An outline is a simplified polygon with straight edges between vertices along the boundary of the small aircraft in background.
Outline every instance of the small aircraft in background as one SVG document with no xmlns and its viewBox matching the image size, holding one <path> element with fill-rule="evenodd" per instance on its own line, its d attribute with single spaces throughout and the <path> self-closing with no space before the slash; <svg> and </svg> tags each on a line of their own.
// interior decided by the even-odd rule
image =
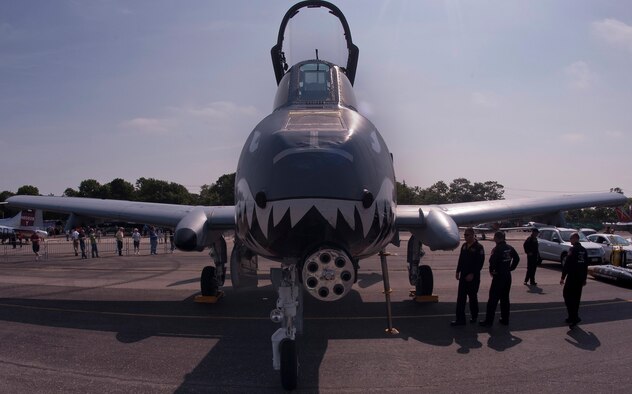
<svg viewBox="0 0 632 394">
<path fill-rule="evenodd" d="M 24 209 L 12 218 L 0 219 L 0 238 L 3 244 L 14 236 L 17 239 L 29 239 L 31 235 L 35 232 L 41 237 L 48 237 L 48 231 L 41 230 L 44 224 L 42 211 L 38 209 Z"/>
<path fill-rule="evenodd" d="M 621 207 L 615 207 L 615 212 L 617 216 L 618 221 L 613 223 L 603 223 L 603 226 L 606 228 L 610 227 L 614 232 L 614 230 L 625 231 L 632 233 L 632 204 L 626 213 Z"/>
<path fill-rule="evenodd" d="M 491 222 L 485 223 L 478 224 L 472 227 L 476 235 L 480 233 L 481 239 L 485 240 L 487 233 L 494 233 L 498 231 L 523 230 L 525 227 L 513 226 L 513 223 L 507 222 Z"/>
<path fill-rule="evenodd" d="M 485 240 L 488 233 L 494 233 L 497 231 L 529 231 L 534 228 L 538 228 L 548 226 L 547 224 L 531 221 L 523 225 L 519 226 L 514 222 L 501 221 L 503 222 L 494 222 L 484 223 L 478 224 L 472 227 L 475 233 L 481 235 L 481 239 Z M 465 227 L 460 227 L 460 229 L 465 229 Z"/>
<path fill-rule="evenodd" d="M 613 210 L 617 215 L 618 222 L 614 223 L 603 223 L 609 226 L 616 230 L 626 230 L 632 232 L 632 206 L 631 204 L 627 213 L 622 208 L 618 207 Z"/>
<path fill-rule="evenodd" d="M 244 272 L 257 273 L 257 255 L 280 263 L 271 276 L 278 298 L 269 318 L 282 326 L 272 336 L 273 368 L 280 371 L 282 387 L 287 390 L 296 389 L 298 377 L 297 335 L 302 333 L 302 293 L 324 302 L 335 301 L 347 296 L 357 279 L 361 260 L 379 253 L 382 264 L 386 302 L 390 303 L 385 247 L 391 243 L 399 245 L 399 232 L 410 232 L 423 244 L 433 250 L 454 250 L 460 243 L 459 227 L 483 222 L 541 216 L 560 218 L 562 211 L 593 206 L 619 206 L 628 200 L 620 193 L 598 193 L 540 198 L 429 205 L 397 205 L 396 181 L 392 154 L 375 126 L 359 112 L 353 88 L 355 79 L 359 50 L 353 42 L 346 18 L 336 6 L 326 1 L 307 0 L 296 4 L 289 9 L 282 20 L 276 45 L 270 49 L 277 86 L 273 112 L 257 125 L 246 140 L 239 159 L 235 182 L 235 204 L 231 206 L 194 206 L 82 198 L 42 196 L 13 196 L 8 199 L 9 205 L 71 214 L 68 220 L 70 226 L 84 218 L 102 218 L 175 228 L 175 246 L 184 251 L 200 251 L 211 247 L 213 263 L 202 270 L 200 281 L 202 296 L 216 296 L 226 277 L 226 264 L 230 264 L 231 281 L 234 289 L 243 284 Z M 347 65 L 342 66 L 320 59 L 305 59 L 290 67 L 287 63 L 283 47 L 285 29 L 290 19 L 302 9 L 324 7 L 341 22 L 348 51 Z M 432 269 L 418 261 L 417 287 L 422 295 L 432 294 Z M 235 232 L 235 243 L 229 259 L 224 234 L 227 230 Z M 389 315 L 388 332 L 394 333 Z M 184 162 L 182 171 L 191 171 Z M 387 72 L 378 78 L 390 78 Z"/>
</svg>

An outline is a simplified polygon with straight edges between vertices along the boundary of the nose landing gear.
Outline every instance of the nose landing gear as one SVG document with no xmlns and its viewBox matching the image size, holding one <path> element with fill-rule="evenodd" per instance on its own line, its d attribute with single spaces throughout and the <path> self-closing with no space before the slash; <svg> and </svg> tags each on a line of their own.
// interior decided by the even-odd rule
<svg viewBox="0 0 632 394">
<path fill-rule="evenodd" d="M 287 264 L 282 267 L 280 271 L 280 275 L 274 275 L 279 272 L 272 272 L 273 282 L 275 277 L 280 277 L 277 290 L 278 294 L 278 298 L 275 309 L 271 312 L 270 317 L 273 322 L 281 323 L 282 327 L 277 330 L 271 337 L 273 354 L 273 368 L 280 371 L 282 387 L 286 390 L 293 390 L 296 388 L 298 379 L 298 361 L 296 341 L 296 335 L 298 328 L 302 327 L 302 315 L 299 310 L 301 298 L 301 289 L 298 282 L 296 264 Z"/>
</svg>

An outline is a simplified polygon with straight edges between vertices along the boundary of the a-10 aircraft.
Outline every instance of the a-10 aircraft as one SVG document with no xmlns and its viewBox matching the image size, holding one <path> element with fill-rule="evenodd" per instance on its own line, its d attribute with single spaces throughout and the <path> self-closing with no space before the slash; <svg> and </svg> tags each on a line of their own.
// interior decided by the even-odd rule
<svg viewBox="0 0 632 394">
<path fill-rule="evenodd" d="M 537 217 L 557 221 L 564 210 L 595 206 L 616 206 L 626 203 L 626 196 L 616 193 L 600 193 L 529 199 L 487 201 L 451 204 L 398 206 L 396 202 L 396 181 L 392 155 L 375 126 L 359 112 L 353 90 L 359 50 L 353 42 L 346 18 L 336 6 L 328 2 L 311 0 L 298 3 L 289 9 L 282 20 L 277 41 L 271 52 L 278 87 L 272 112 L 256 126 L 245 142 L 236 171 L 234 206 L 192 206 L 80 198 L 15 196 L 8 199 L 9 205 L 70 213 L 71 223 L 81 217 L 94 217 L 175 227 L 175 245 L 183 251 L 199 251 L 211 247 L 213 264 L 204 268 L 201 275 L 202 295 L 215 295 L 224 283 L 228 254 L 223 234 L 227 229 L 235 232 L 235 244 L 230 255 L 232 286 L 238 286 L 246 267 L 256 267 L 257 255 L 279 262 L 281 267 L 274 276 L 279 297 L 270 318 L 282 326 L 272 335 L 274 368 L 280 371 L 283 389 L 296 388 L 298 376 L 298 360 L 295 337 L 302 329 L 302 292 L 325 302 L 338 300 L 347 295 L 356 281 L 360 260 L 378 254 L 391 242 L 398 243 L 398 233 L 408 231 L 431 250 L 453 250 L 460 244 L 459 226 L 524 217 Z M 341 66 L 320 59 L 304 60 L 288 68 L 283 50 L 285 28 L 288 22 L 301 8 L 324 7 L 341 21 L 348 50 L 347 65 Z M 432 294 L 432 272 L 428 266 L 420 265 L 411 268 L 411 276 L 421 283 L 421 293 Z M 384 276 L 387 281 L 386 257 L 381 253 Z"/>
</svg>

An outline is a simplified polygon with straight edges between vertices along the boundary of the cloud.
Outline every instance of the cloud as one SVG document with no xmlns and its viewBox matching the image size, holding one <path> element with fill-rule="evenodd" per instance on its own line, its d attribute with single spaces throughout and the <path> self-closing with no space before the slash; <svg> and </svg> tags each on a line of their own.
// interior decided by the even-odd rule
<svg viewBox="0 0 632 394">
<path fill-rule="evenodd" d="M 495 108 L 499 106 L 500 100 L 497 94 L 486 92 L 475 92 L 471 94 L 471 101 L 476 105 L 488 108 Z"/>
<path fill-rule="evenodd" d="M 560 136 L 560 140 L 570 143 L 580 143 L 586 140 L 586 136 L 584 134 L 578 133 L 567 133 Z"/>
<path fill-rule="evenodd" d="M 260 115 L 258 109 L 253 106 L 240 106 L 232 102 L 218 101 L 220 102 L 214 102 L 201 106 L 193 106 L 173 107 L 169 109 L 179 115 L 198 117 L 210 120 L 216 120 L 231 119 L 237 117 L 252 117 Z"/>
<path fill-rule="evenodd" d="M 611 45 L 632 51 L 632 26 L 626 24 L 626 23 L 613 19 L 604 19 L 604 20 L 593 22 L 591 27 L 594 34 L 604 40 Z"/>
<path fill-rule="evenodd" d="M 169 119 L 145 118 L 138 117 L 121 123 L 121 126 L 126 129 L 138 132 L 145 134 L 166 134 L 171 131 L 172 121 Z"/>
<path fill-rule="evenodd" d="M 145 134 L 169 134 L 176 133 L 180 135 L 185 131 L 190 134 L 204 133 L 208 134 L 209 131 L 220 133 L 232 133 L 236 130 L 251 129 L 262 116 L 261 112 L 254 106 L 241 106 L 232 102 L 220 101 L 202 105 L 190 105 L 166 108 L 158 117 L 145 117 L 141 116 L 121 122 L 120 126 L 124 129 Z"/>
<path fill-rule="evenodd" d="M 566 67 L 564 71 L 569 80 L 570 86 L 574 88 L 583 90 L 588 89 L 597 81 L 598 77 L 596 73 L 592 72 L 587 64 L 583 61 L 577 61 Z"/>
<path fill-rule="evenodd" d="M 624 133 L 618 130 L 610 130 L 606 131 L 606 136 L 612 138 L 622 138 L 624 137 Z"/>
</svg>

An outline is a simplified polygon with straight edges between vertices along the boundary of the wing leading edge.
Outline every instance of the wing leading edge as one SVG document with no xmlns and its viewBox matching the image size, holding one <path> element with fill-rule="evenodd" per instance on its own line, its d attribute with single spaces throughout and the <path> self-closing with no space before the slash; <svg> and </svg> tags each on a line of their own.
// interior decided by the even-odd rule
<svg viewBox="0 0 632 394">
<path fill-rule="evenodd" d="M 200 250 L 211 242 L 213 237 L 208 237 L 203 235 L 234 229 L 235 225 L 235 206 L 197 206 L 100 199 L 44 196 L 20 196 L 12 196 L 6 200 L 10 206 L 38 209 L 54 212 L 72 214 L 83 217 L 105 219 L 117 221 L 140 223 L 172 227 L 176 228 L 176 245 L 180 244 L 184 250 Z"/>
<path fill-rule="evenodd" d="M 443 249 L 447 250 L 456 248 L 459 243 L 459 235 L 458 226 L 471 225 L 485 222 L 515 219 L 523 217 L 542 216 L 555 217 L 563 211 L 590 207 L 619 206 L 627 203 L 627 197 L 621 193 L 607 192 L 549 197 L 486 201 L 433 205 L 399 205 L 397 208 L 396 225 L 398 229 L 410 231 L 433 250 Z"/>
</svg>

